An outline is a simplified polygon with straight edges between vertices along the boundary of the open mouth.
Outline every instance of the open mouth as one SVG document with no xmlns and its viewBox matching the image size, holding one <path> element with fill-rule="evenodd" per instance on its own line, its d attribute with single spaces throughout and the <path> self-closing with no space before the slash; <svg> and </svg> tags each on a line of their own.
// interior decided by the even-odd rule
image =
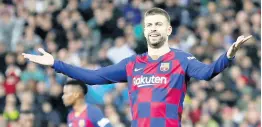
<svg viewBox="0 0 262 127">
<path fill-rule="evenodd" d="M 153 37 L 157 37 L 161 35 L 159 34 L 151 34 L 148 36 Z"/>
</svg>

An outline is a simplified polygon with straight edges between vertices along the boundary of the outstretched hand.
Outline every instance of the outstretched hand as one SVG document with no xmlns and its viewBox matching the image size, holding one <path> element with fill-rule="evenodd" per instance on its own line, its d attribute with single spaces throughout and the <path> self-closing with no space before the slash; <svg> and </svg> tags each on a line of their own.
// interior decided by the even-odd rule
<svg viewBox="0 0 262 127">
<path fill-rule="evenodd" d="M 54 60 L 53 56 L 45 51 L 41 48 L 39 48 L 38 51 L 44 55 L 35 55 L 23 53 L 22 54 L 24 58 L 28 59 L 28 60 L 33 62 L 36 63 L 43 65 L 52 66 L 54 64 Z"/>
<path fill-rule="evenodd" d="M 236 42 L 233 43 L 233 44 L 229 49 L 227 53 L 227 58 L 231 59 L 232 58 L 234 57 L 237 51 L 241 46 L 242 44 L 252 37 L 252 35 L 250 35 L 246 37 L 245 38 L 242 34 L 242 36 L 239 36 L 236 41 Z"/>
</svg>

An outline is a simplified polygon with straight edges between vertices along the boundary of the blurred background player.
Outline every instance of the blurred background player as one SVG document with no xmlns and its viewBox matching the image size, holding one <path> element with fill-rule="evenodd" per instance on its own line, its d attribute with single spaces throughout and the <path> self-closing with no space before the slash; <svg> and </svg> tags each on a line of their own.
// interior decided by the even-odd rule
<svg viewBox="0 0 262 127">
<path fill-rule="evenodd" d="M 85 83 L 75 80 L 70 80 L 72 81 L 68 81 L 64 86 L 63 90 L 63 94 L 62 99 L 63 97 L 63 103 L 67 106 L 72 106 L 72 110 L 68 115 L 68 124 L 67 122 L 68 127 L 111 127 L 109 120 L 106 118 L 105 118 L 100 109 L 90 104 L 87 104 L 85 99 L 85 95 L 88 91 L 88 88 Z"/>
</svg>

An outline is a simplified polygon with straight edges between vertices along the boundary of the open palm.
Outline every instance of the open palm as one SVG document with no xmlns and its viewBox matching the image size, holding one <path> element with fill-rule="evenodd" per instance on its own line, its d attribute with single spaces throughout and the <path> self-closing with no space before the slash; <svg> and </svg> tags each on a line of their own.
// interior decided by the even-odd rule
<svg viewBox="0 0 262 127">
<path fill-rule="evenodd" d="M 233 58 L 238 50 L 241 46 L 243 44 L 253 36 L 251 35 L 250 35 L 246 37 L 245 38 L 242 34 L 242 36 L 239 36 L 236 41 L 237 42 L 233 43 L 233 45 L 228 49 L 227 56 L 229 58 Z"/>
<path fill-rule="evenodd" d="M 39 48 L 38 51 L 44 55 L 35 55 L 23 53 L 22 54 L 24 58 L 28 59 L 28 60 L 33 62 L 36 63 L 43 65 L 52 66 L 54 63 L 54 59 L 52 55 L 46 52 L 41 48 Z"/>
</svg>

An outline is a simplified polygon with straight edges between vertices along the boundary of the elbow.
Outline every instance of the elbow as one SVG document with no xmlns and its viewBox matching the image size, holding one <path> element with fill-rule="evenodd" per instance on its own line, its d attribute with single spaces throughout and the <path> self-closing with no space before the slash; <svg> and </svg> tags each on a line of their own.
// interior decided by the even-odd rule
<svg viewBox="0 0 262 127">
<path fill-rule="evenodd" d="M 206 81 L 210 81 L 213 77 L 208 77 L 204 79 Z"/>
<path fill-rule="evenodd" d="M 215 74 L 209 74 L 209 75 L 204 77 L 203 79 L 206 81 L 209 81 L 213 79 L 218 73 L 213 73 Z"/>
<path fill-rule="evenodd" d="M 214 77 L 212 74 L 213 73 L 207 72 L 205 73 L 203 73 L 198 75 L 198 79 L 202 80 L 209 81 Z"/>
<path fill-rule="evenodd" d="M 201 80 L 209 81 L 213 78 L 209 76 L 204 75 L 206 76 L 200 76 L 196 79 Z"/>
</svg>

